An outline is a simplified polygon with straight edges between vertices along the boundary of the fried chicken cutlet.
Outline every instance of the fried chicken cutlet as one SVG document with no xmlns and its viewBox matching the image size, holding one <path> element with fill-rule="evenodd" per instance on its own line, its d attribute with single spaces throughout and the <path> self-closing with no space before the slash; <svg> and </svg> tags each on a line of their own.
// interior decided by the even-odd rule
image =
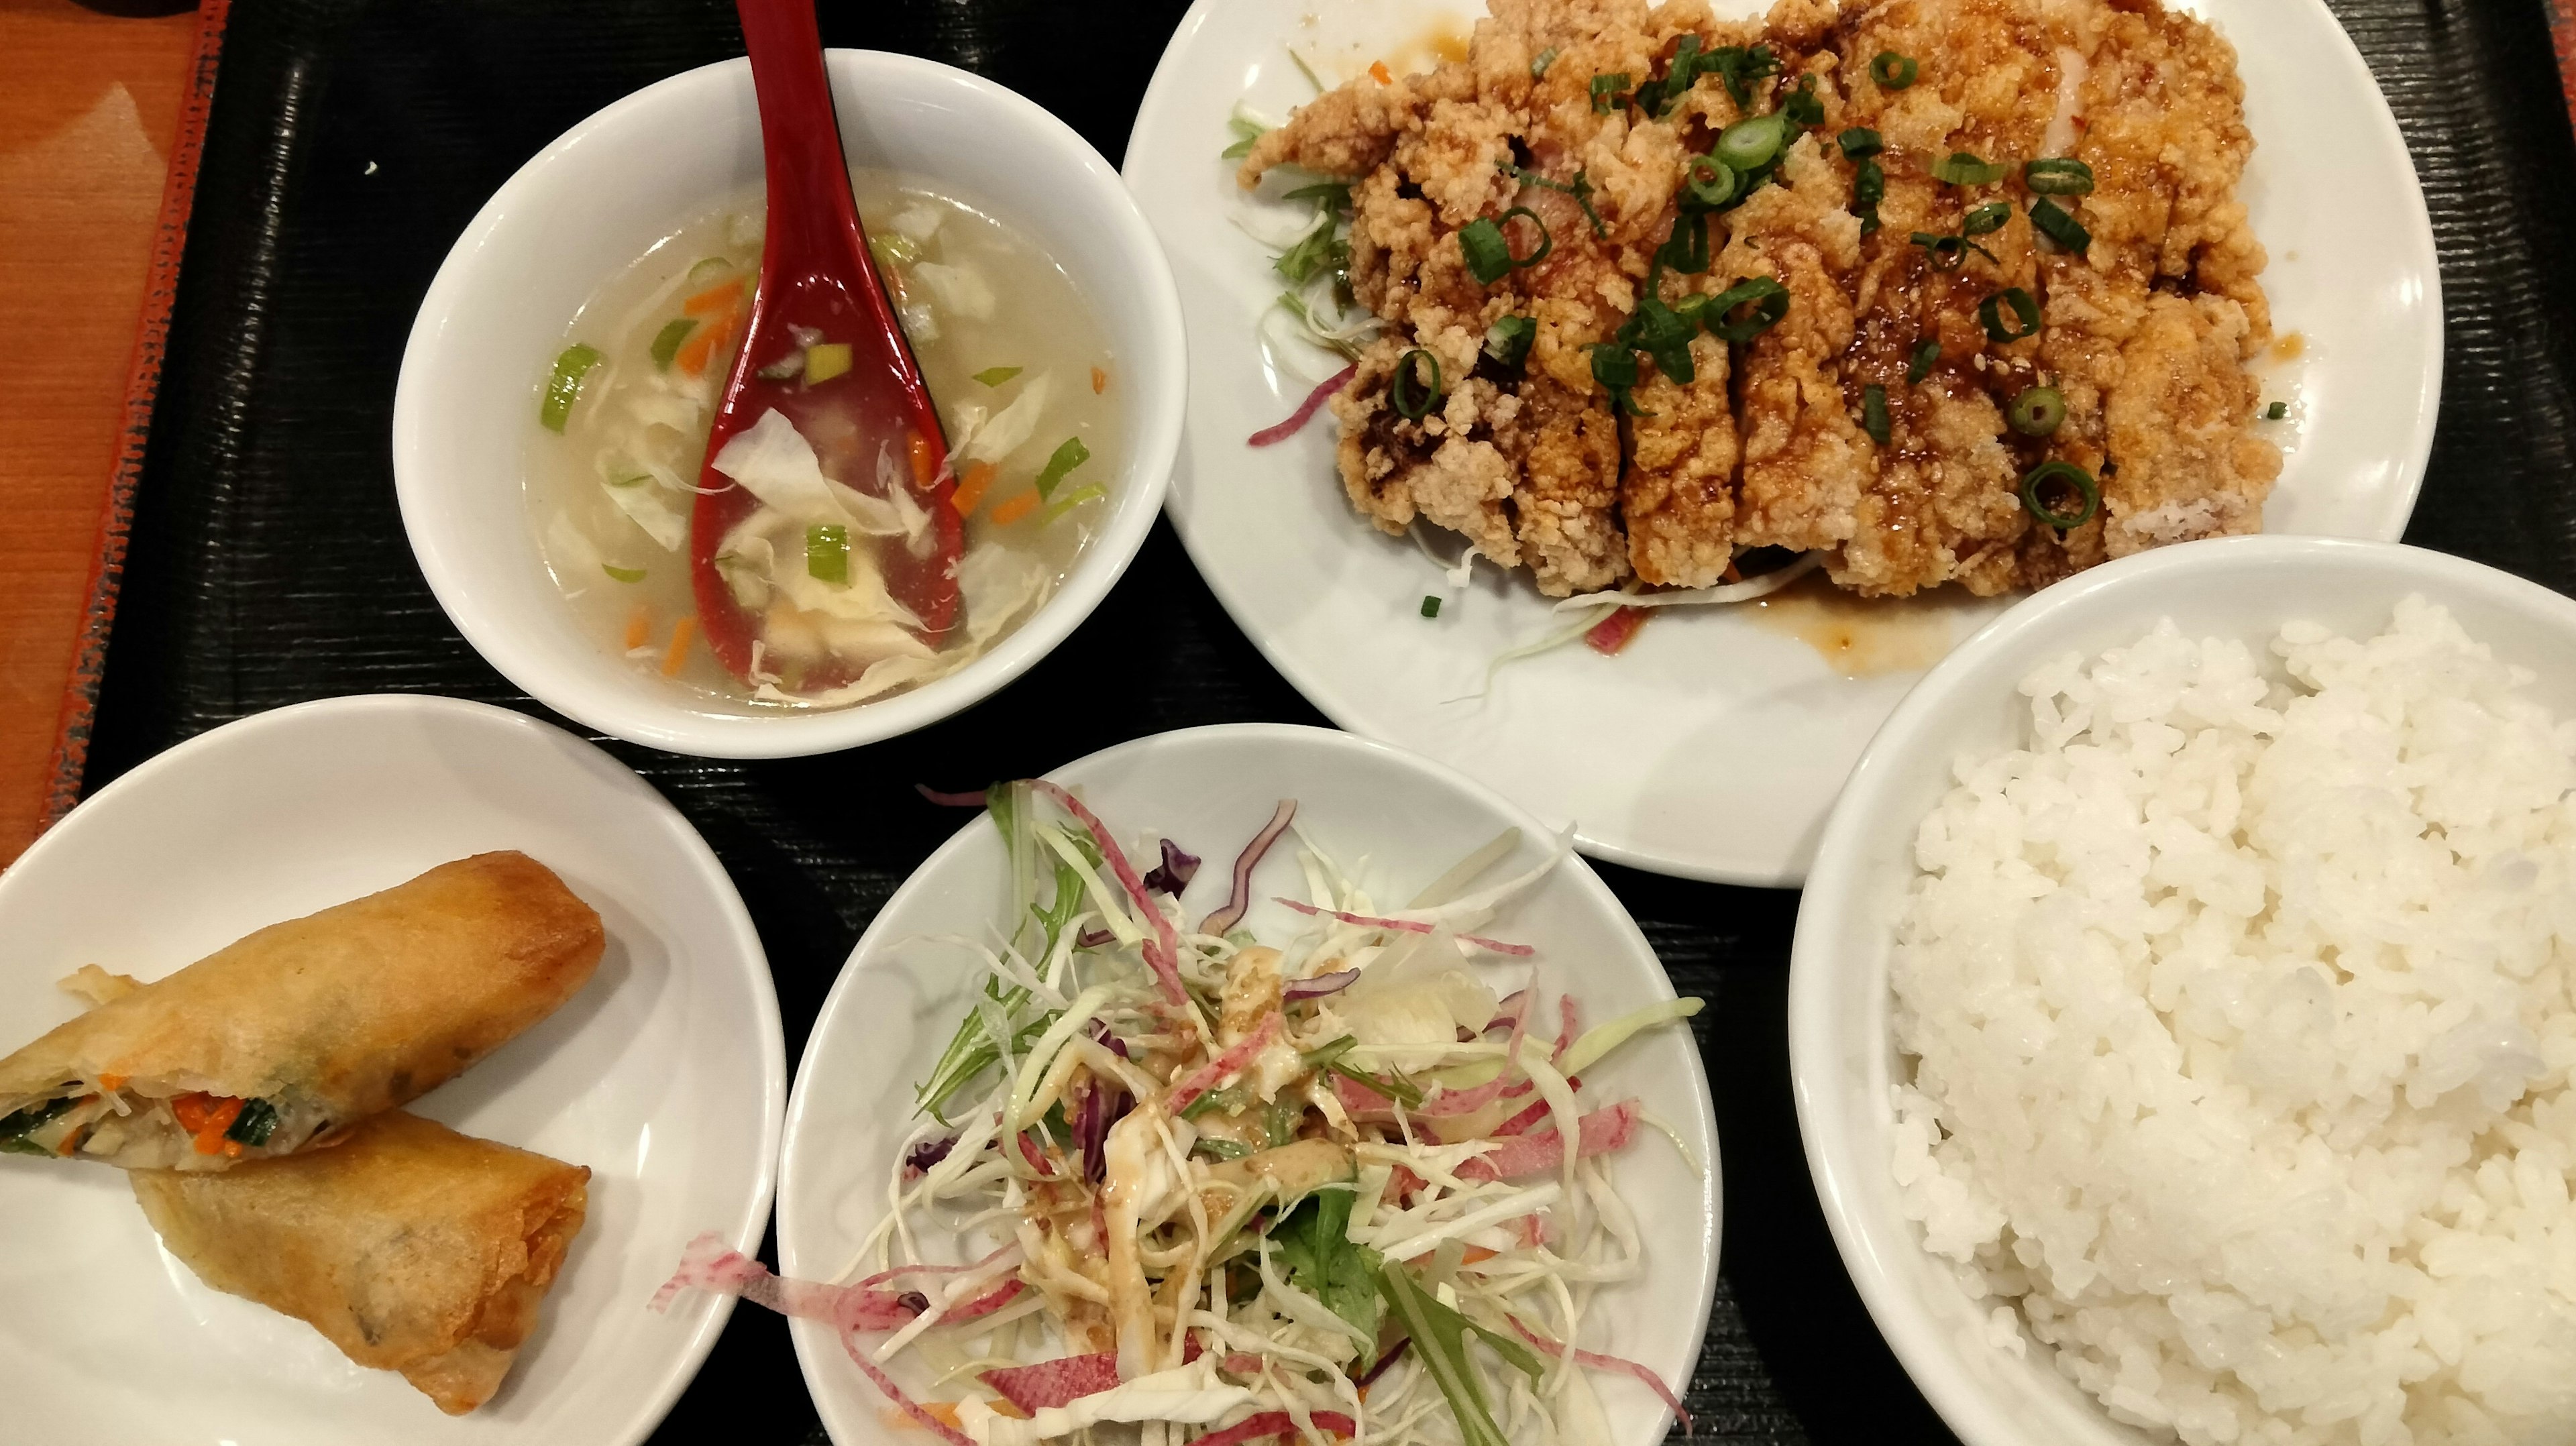
<svg viewBox="0 0 2576 1446">
<path fill-rule="evenodd" d="M 1701 0 L 1494 0 L 1462 59 L 1385 84 L 1367 77 L 1321 96 L 1255 143 L 1238 176 L 1247 188 L 1278 166 L 1350 182 L 1350 293 L 1381 323 L 1331 407 L 1341 427 L 1338 468 L 1355 509 L 1385 530 L 1443 526 L 1553 597 L 1629 585 L 1699 587 L 1734 578 L 1736 558 L 1754 547 L 1818 552 L 1835 584 L 1866 595 L 1902 595 L 1954 581 L 1981 595 L 2035 585 L 2149 545 L 2256 529 L 2280 455 L 2252 429 L 2259 388 L 2244 368 L 2270 338 L 2261 251 L 2235 193 L 2251 148 L 2233 50 L 2203 23 L 2144 0 L 1783 0 L 1759 21 L 1718 21 Z M 1493 345 L 1498 323 L 1527 331 L 1525 356 Z"/>
</svg>

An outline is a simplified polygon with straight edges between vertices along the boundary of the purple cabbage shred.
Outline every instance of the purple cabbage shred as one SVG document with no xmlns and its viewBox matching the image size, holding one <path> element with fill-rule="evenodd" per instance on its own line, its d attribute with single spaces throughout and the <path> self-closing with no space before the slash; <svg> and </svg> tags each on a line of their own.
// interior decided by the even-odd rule
<svg viewBox="0 0 2576 1446">
<path fill-rule="evenodd" d="M 1321 974 L 1291 982 L 1282 991 L 1283 1002 L 1292 1002 L 1326 996 L 1347 988 L 1359 978 L 1359 970 L 1350 969 Z"/>
<path fill-rule="evenodd" d="M 1143 876 L 1142 883 L 1147 892 L 1157 891 L 1176 897 L 1190 884 L 1203 860 L 1178 847 L 1171 839 L 1160 839 L 1161 864 Z"/>
</svg>

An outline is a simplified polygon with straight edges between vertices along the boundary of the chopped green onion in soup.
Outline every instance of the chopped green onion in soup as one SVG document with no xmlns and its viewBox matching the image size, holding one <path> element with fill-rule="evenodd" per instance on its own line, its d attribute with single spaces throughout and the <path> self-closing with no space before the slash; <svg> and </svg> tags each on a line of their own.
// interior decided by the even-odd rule
<svg viewBox="0 0 2576 1446">
<path fill-rule="evenodd" d="M 1115 488 L 1124 437 L 1118 406 L 1085 379 L 1118 363 L 1099 319 L 1036 239 L 911 177 L 861 170 L 852 179 L 879 272 L 940 415 L 948 461 L 924 486 L 907 437 L 863 437 L 830 403 L 862 361 L 857 337 L 801 332 L 752 357 L 754 416 L 715 458 L 707 454 L 709 427 L 748 321 L 763 233 L 758 186 L 724 209 L 686 221 L 668 241 L 600 285 L 551 357 L 531 358 L 540 414 L 528 444 L 529 518 L 543 558 L 581 626 L 607 652 L 680 688 L 742 710 L 850 705 L 921 684 L 965 665 L 1042 604 L 1070 569 Z M 946 526 L 963 529 L 954 624 L 935 633 L 898 598 L 920 594 L 889 582 L 896 560 L 929 553 Z M 680 625 L 696 619 L 698 557 L 710 557 L 718 598 L 745 612 L 754 639 L 749 681 L 733 676 Z M 691 541 L 701 490 L 745 489 L 756 504 L 720 538 Z M 1035 492 L 1011 519 L 996 518 L 1000 503 Z"/>
</svg>

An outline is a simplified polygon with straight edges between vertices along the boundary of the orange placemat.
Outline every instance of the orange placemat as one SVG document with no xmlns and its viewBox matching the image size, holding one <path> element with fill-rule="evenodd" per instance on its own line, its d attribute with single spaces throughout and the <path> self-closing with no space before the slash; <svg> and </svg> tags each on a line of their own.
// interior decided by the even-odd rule
<svg viewBox="0 0 2576 1446">
<path fill-rule="evenodd" d="M 78 799 L 90 727 L 124 559 L 129 522 L 160 375 L 216 77 L 229 0 L 202 0 L 150 256 L 144 300 L 127 370 L 126 389 L 104 504 L 100 512 L 79 621 L 72 666 L 60 702 L 38 824 L 40 829 L 60 818 Z M 0 838 L 0 859 L 15 854 L 27 840 Z"/>
</svg>

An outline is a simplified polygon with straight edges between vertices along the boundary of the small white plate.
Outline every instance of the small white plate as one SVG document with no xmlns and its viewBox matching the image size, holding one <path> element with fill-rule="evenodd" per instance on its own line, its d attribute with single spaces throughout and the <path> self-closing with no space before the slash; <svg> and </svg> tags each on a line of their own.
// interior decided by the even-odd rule
<svg viewBox="0 0 2576 1446">
<path fill-rule="evenodd" d="M 1412 754 L 1325 729 L 1241 724 L 1161 734 L 1103 750 L 1048 775 L 1081 795 L 1124 842 L 1165 834 L 1206 860 L 1185 897 L 1193 914 L 1215 909 L 1230 891 L 1230 864 L 1286 796 L 1298 799 L 1297 825 L 1382 899 L 1408 897 L 1506 828 L 1522 830 L 1521 848 L 1489 877 L 1505 877 L 1545 857 L 1546 826 L 1479 785 Z M 980 977 L 962 968 L 957 950 L 914 943 L 935 934 L 986 935 L 1006 906 L 1005 854 L 997 831 L 979 814 L 898 889 L 860 941 L 821 1011 L 796 1078 L 780 1178 L 778 1239 L 783 1272 L 805 1278 L 839 1278 L 884 1210 L 886 1170 L 911 1121 L 912 1086 L 937 1060 Z M 1608 1329 L 1584 1345 L 1639 1360 L 1677 1386 L 1688 1381 L 1714 1297 L 1721 1197 L 1714 1115 L 1698 1051 L 1686 1031 L 1668 1028 L 1646 1036 L 1585 1077 L 1602 1100 L 1633 1096 L 1679 1131 L 1706 1170 L 1694 1172 L 1664 1139 L 1642 1135 L 1620 1159 L 1621 1194 L 1633 1204 L 1652 1264 L 1649 1275 L 1606 1292 L 1593 1318 Z M 1576 992 L 1590 1022 L 1674 997 L 1661 963 L 1615 897 L 1581 859 L 1570 859 L 1494 923 L 1494 932 L 1536 946 L 1540 990 Z M 839 1446 L 898 1446 L 882 1399 L 851 1362 L 827 1324 L 791 1321 L 796 1350 L 822 1417 Z M 1270 898 L 1305 895 L 1292 838 L 1273 850 L 1256 872 L 1248 927 L 1267 938 L 1291 937 L 1304 923 Z M 1606 1374 L 1595 1378 L 1617 1442 L 1648 1446 L 1664 1433 L 1666 1411 L 1642 1384 Z"/>
<path fill-rule="evenodd" d="M 412 1108 L 461 1130 L 590 1167 L 588 1218 L 502 1392 L 472 1415 L 449 1418 L 396 1374 L 356 1367 L 306 1324 L 209 1288 L 161 1248 L 117 1169 L 0 1156 L 0 1391 L 8 1439 L 31 1442 L 339 1446 L 362 1440 L 628 1446 L 649 1434 L 706 1357 L 734 1302 L 695 1294 L 661 1317 L 646 1305 L 690 1236 L 710 1228 L 755 1249 L 768 1211 L 784 1087 L 783 1036 L 761 944 L 722 866 L 687 822 L 646 783 L 602 751 L 551 726 L 501 708 L 435 697 L 373 695 L 297 705 L 223 726 L 155 757 L 86 801 L 0 877 L 0 1050 L 11 1049 L 78 1012 L 54 981 L 86 963 L 156 979 L 255 929 L 399 883 L 439 863 L 492 849 L 516 848 L 547 864 L 602 915 L 610 943 L 595 978 L 558 1012 Z"/>
<path fill-rule="evenodd" d="M 1308 699 L 1344 728 L 1430 753 L 1550 820 L 1576 822 L 1585 853 L 1659 872 L 1733 883 L 1792 886 L 1803 879 L 1827 810 L 1868 738 L 1927 666 L 2008 604 L 1959 598 L 1892 610 L 1858 639 L 1884 670 L 1847 678 L 1800 635 L 1840 645 L 1853 626 L 1808 607 L 1665 612 L 1616 659 L 1574 645 L 1486 676 L 1489 660 L 1562 624 L 1525 580 L 1492 573 L 1431 622 L 1417 613 L 1423 595 L 1448 591 L 1409 541 L 1379 535 L 1352 513 L 1334 469 L 1329 415 L 1286 444 L 1253 450 L 1244 439 L 1285 416 L 1339 362 L 1265 351 L 1253 328 L 1281 289 L 1265 248 L 1239 228 L 1225 121 L 1239 100 L 1274 122 L 1313 94 L 1285 49 L 1293 41 L 1333 84 L 1381 55 L 1398 67 L 1426 64 L 1425 36 L 1463 31 L 1456 0 L 1198 0 L 1165 52 L 1130 139 L 1123 173 L 1172 258 L 1187 324 L 1193 375 L 1185 439 L 1168 506 L 1191 554 L 1236 622 Z M 2307 355 L 2266 380 L 2294 408 L 2290 452 L 2265 520 L 2272 532 L 2396 540 L 2410 514 L 2432 438 L 2443 358 L 2439 281 L 2429 220 L 2400 132 L 2360 58 L 2321 0 L 2202 0 L 2189 5 L 2237 44 L 2257 151 L 2240 191 L 2273 261 L 2264 278 L 2280 334 L 2302 336 Z M 1751 0 L 1719 0 L 1721 14 L 1755 13 Z"/>
</svg>

